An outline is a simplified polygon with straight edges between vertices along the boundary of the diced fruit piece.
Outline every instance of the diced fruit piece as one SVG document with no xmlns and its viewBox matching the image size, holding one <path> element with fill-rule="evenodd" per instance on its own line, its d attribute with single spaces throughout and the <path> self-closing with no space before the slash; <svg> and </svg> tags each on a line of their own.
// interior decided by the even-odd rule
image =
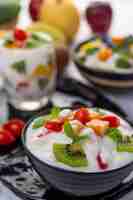
<svg viewBox="0 0 133 200">
<path fill-rule="evenodd" d="M 25 88 L 28 88 L 30 85 L 30 83 L 24 80 L 23 81 L 19 81 L 17 84 L 16 89 L 17 90 Z"/>
<path fill-rule="evenodd" d="M 116 67 L 123 69 L 126 69 L 131 68 L 131 64 L 129 63 L 128 59 L 124 57 L 121 57 L 117 59 L 116 62 Z"/>
<path fill-rule="evenodd" d="M 126 144 L 122 143 L 124 144 L 120 143 L 117 145 L 117 151 L 120 152 L 124 152 L 133 153 L 133 144 Z"/>
<path fill-rule="evenodd" d="M 80 121 L 76 120 L 71 120 L 70 123 L 74 132 L 76 136 L 80 136 L 79 135 L 81 131 L 83 127 L 84 129 L 84 126 Z M 67 120 L 66 119 L 66 121 L 67 121 Z"/>
<path fill-rule="evenodd" d="M 98 136 L 104 136 L 106 132 L 109 127 L 109 123 L 108 122 L 96 119 L 95 119 L 93 120 L 92 120 L 89 122 L 87 124 L 88 127 L 93 129 Z"/>
<path fill-rule="evenodd" d="M 99 34 L 106 34 L 108 31 L 110 27 L 112 19 L 112 10 L 111 5 L 107 2 L 102 2 L 98 1 L 100 2 L 95 1 L 97 2 L 92 2 L 88 8 L 87 7 L 86 14 L 87 20 L 89 24 L 90 25 L 93 32 Z"/>
<path fill-rule="evenodd" d="M 103 155 L 99 153 L 97 156 L 97 161 L 98 165 L 101 170 L 106 170 L 108 168 L 108 164 L 104 159 L 102 156 Z"/>
<path fill-rule="evenodd" d="M 6 31 L 2 30 L 0 30 L 0 38 L 2 38 L 6 35 Z"/>
<path fill-rule="evenodd" d="M 21 30 L 23 29 L 16 28 L 14 32 L 14 36 L 15 40 L 24 41 L 26 40 L 28 36 L 26 32 L 27 31 Z"/>
<path fill-rule="evenodd" d="M 80 122 L 84 124 L 88 122 L 90 120 L 89 111 L 88 112 L 87 108 L 81 108 L 77 111 L 76 112 L 74 116 L 75 119 L 80 121 Z"/>
<path fill-rule="evenodd" d="M 9 130 L 1 129 L 0 132 L 0 145 L 8 145 L 14 143 L 16 139 L 15 138 L 11 132 Z"/>
<path fill-rule="evenodd" d="M 102 48 L 98 53 L 98 58 L 100 61 L 104 61 L 103 62 L 108 60 L 112 55 L 112 50 L 109 48 Z"/>
<path fill-rule="evenodd" d="M 47 76 L 48 74 L 48 68 L 47 70 L 48 67 L 44 65 L 40 64 L 36 67 L 35 68 L 32 73 L 32 76 L 36 77 L 43 76 Z"/>
<path fill-rule="evenodd" d="M 92 110 L 90 110 L 89 115 L 90 113 L 90 118 L 91 120 L 96 119 L 102 119 L 102 114 L 98 112 L 96 112 Z"/>
<path fill-rule="evenodd" d="M 122 141 L 122 135 L 120 130 L 116 128 L 110 128 L 108 129 L 106 134 L 115 142 L 117 143 Z"/>
<path fill-rule="evenodd" d="M 88 161 L 85 155 L 86 154 L 82 154 L 78 153 L 72 154 L 72 153 L 68 151 L 67 146 L 68 145 L 60 144 L 54 144 L 53 146 L 53 150 L 55 157 L 57 161 L 65 164 L 66 165 L 73 167 L 84 167 L 88 166 Z"/>
<path fill-rule="evenodd" d="M 113 115 L 105 115 L 105 117 L 104 115 L 102 119 L 105 121 L 109 122 L 109 126 L 115 128 L 119 126 L 120 126 L 120 120 L 117 116 Z"/>
<path fill-rule="evenodd" d="M 47 123 L 46 121 L 45 128 L 46 128 L 50 131 L 60 132 L 62 130 L 63 124 L 62 122 L 56 121 L 48 121 Z"/>
<path fill-rule="evenodd" d="M 119 45 L 123 44 L 124 40 L 124 37 L 112 37 L 112 41 L 115 45 Z"/>
<path fill-rule="evenodd" d="M 19 119 L 12 119 L 10 120 L 6 123 L 3 125 L 3 127 L 6 131 L 7 130 L 12 133 L 12 135 L 16 138 L 20 137 L 22 132 L 22 128 L 23 129 L 25 125 L 24 121 L 23 121 Z"/>
<path fill-rule="evenodd" d="M 14 42 L 10 40 L 6 40 L 4 43 L 4 46 L 7 48 L 17 48 L 17 46 L 16 42 Z"/>
<path fill-rule="evenodd" d="M 11 67 L 19 73 L 25 74 L 26 72 L 26 64 L 25 60 L 21 60 L 19 61 L 18 61 L 12 64 Z"/>
<path fill-rule="evenodd" d="M 97 51 L 98 47 L 99 49 L 101 45 L 101 41 L 102 40 L 98 39 L 97 40 L 93 42 L 94 41 L 86 43 L 81 46 L 80 51 L 83 52 L 88 52 L 89 50 L 96 49 Z"/>
</svg>

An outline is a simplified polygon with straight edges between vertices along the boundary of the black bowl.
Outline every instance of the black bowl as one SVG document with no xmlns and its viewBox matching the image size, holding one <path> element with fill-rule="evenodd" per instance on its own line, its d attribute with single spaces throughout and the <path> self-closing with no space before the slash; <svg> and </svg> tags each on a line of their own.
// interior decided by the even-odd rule
<svg viewBox="0 0 133 200">
<path fill-rule="evenodd" d="M 128 164 L 123 167 L 113 170 L 102 172 L 91 173 L 83 172 L 78 172 L 70 171 L 56 167 L 57 166 L 52 166 L 42 161 L 32 154 L 28 148 L 27 148 L 25 143 L 26 133 L 27 128 L 32 121 L 39 116 L 35 116 L 32 120 L 29 121 L 24 129 L 23 135 L 22 136 L 22 140 L 23 146 L 28 157 L 35 169 L 42 178 L 43 179 L 49 183 L 54 187 L 59 190 L 72 195 L 77 196 L 90 196 L 95 195 L 106 192 L 114 188 L 120 184 L 129 175 L 133 169 L 133 162 L 132 162 Z M 45 110 L 43 114 L 44 115 L 49 113 L 49 110 Z"/>
<path fill-rule="evenodd" d="M 125 73 L 123 72 L 116 72 L 104 70 L 93 68 L 88 66 L 88 67 L 80 63 L 76 57 L 76 55 L 79 50 L 81 46 L 87 42 L 94 40 L 95 40 L 96 37 L 93 37 L 81 43 L 77 45 L 77 46 L 74 50 L 73 58 L 74 62 L 78 69 L 81 74 L 89 81 L 91 81 L 96 84 L 101 86 L 117 88 L 124 88 L 133 87 L 133 72 L 129 72 L 125 71 Z M 112 45 L 110 42 L 109 38 L 106 37 L 102 37 L 103 42 L 104 42 L 110 47 L 112 47 Z"/>
</svg>

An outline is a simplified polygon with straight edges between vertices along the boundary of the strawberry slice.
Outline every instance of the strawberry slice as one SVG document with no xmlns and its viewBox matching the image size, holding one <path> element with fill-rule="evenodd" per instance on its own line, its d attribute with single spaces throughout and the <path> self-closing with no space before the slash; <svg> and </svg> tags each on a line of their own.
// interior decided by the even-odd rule
<svg viewBox="0 0 133 200">
<path fill-rule="evenodd" d="M 14 36 L 15 40 L 24 41 L 26 40 L 28 36 L 26 32 L 27 31 L 21 30 L 23 29 L 16 28 L 14 32 Z"/>
<path fill-rule="evenodd" d="M 24 121 L 23 121 L 19 119 L 13 119 L 9 121 L 3 125 L 3 128 L 8 131 L 12 133 L 12 134 L 15 138 L 19 138 L 21 136 L 22 130 L 25 125 Z"/>
<path fill-rule="evenodd" d="M 45 128 L 46 128 L 50 131 L 60 132 L 62 129 L 63 123 L 62 122 L 54 121 L 50 121 L 45 124 Z"/>
<path fill-rule="evenodd" d="M 101 154 L 100 153 L 98 154 L 96 160 L 97 158 L 98 165 L 101 170 L 106 170 L 108 167 L 108 163 L 105 163 L 107 162 L 103 159 Z"/>
<path fill-rule="evenodd" d="M 88 122 L 90 119 L 89 113 L 87 109 L 85 108 L 81 108 L 75 113 L 74 118 L 84 124 Z"/>
<path fill-rule="evenodd" d="M 103 120 L 109 122 L 110 127 L 115 128 L 117 128 L 120 124 L 120 119 L 114 115 L 105 115 L 103 118 Z"/>
</svg>

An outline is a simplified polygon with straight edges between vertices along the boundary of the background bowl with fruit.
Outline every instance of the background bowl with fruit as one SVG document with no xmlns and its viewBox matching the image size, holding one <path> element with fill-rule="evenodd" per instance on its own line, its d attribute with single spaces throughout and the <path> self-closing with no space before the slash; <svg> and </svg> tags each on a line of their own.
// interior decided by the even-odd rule
<svg viewBox="0 0 133 200">
<path fill-rule="evenodd" d="M 107 151 L 103 150 L 102 153 L 98 148 L 97 151 L 94 147 L 104 147 L 106 150 L 110 148 L 115 148 L 115 144 L 120 140 L 125 141 L 126 136 L 125 131 L 130 135 L 128 138 L 130 140 L 132 133 L 130 125 L 128 124 L 118 116 L 113 113 L 97 108 L 81 108 L 74 110 L 64 108 L 62 109 L 55 107 L 51 112 L 46 109 L 43 114 L 32 119 L 26 126 L 22 136 L 22 141 L 27 155 L 38 173 L 51 184 L 56 188 L 67 193 L 79 196 L 95 195 L 112 189 L 119 185 L 129 174 L 132 170 L 133 166 L 132 157 L 132 145 L 127 147 L 126 145 L 121 146 L 121 143 L 118 144 L 115 157 L 110 151 L 111 158 L 120 164 L 112 166 L 109 160 L 108 161 Z M 89 157 L 85 149 L 85 145 L 92 147 L 92 149 L 88 151 Z M 104 146 L 102 141 L 107 138 L 108 137 L 108 144 Z M 126 161 L 128 155 L 130 155 L 131 160 Z M 119 161 L 124 158 L 125 162 Z M 94 156 L 95 149 L 97 157 Z M 99 146 L 96 145 L 99 140 Z M 122 134 L 124 137 L 121 138 Z"/>
<path fill-rule="evenodd" d="M 133 40 L 133 36 L 121 37 L 106 37 L 108 36 L 98 37 L 96 36 L 82 43 L 77 46 L 74 52 L 74 61 L 79 70 L 88 80 L 100 85 L 107 87 L 112 87 L 121 88 L 132 87 L 133 85 L 133 55 L 132 51 L 133 47 L 132 48 Z"/>
</svg>

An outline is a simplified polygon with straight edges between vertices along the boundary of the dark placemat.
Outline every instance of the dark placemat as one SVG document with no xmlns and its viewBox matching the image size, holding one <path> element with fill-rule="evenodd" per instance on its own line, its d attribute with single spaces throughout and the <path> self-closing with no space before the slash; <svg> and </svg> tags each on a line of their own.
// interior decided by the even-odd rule
<svg viewBox="0 0 133 200">
<path fill-rule="evenodd" d="M 20 197 L 24 200 L 51 200 L 55 199 L 74 200 L 79 198 L 72 197 L 65 194 L 52 188 L 48 183 L 41 180 L 41 179 L 32 167 L 28 159 L 25 155 L 23 148 L 22 149 L 21 145 L 8 154 L 0 156 L 0 180 L 10 189 Z M 58 89 L 53 96 L 52 101 L 53 104 L 61 106 L 67 106 L 78 107 L 82 105 L 93 106 L 99 106 L 116 112 L 121 115 L 125 118 L 129 118 L 128 117 L 119 106 L 112 102 L 101 94 L 99 91 L 91 86 L 87 87 L 80 83 L 73 80 L 69 79 L 69 85 L 68 83 L 68 79 L 62 80 L 58 85 Z M 100 194 L 96 196 L 85 198 L 84 199 L 95 200 L 93 199 L 100 200 L 116 200 L 123 196 L 133 189 L 133 180 L 131 180 L 127 183 L 123 183 L 115 189 L 104 194 Z M 12 114 L 10 112 L 10 116 L 14 115 L 17 116 L 17 113 L 12 110 Z M 51 106 L 51 102 L 49 105 Z"/>
</svg>

